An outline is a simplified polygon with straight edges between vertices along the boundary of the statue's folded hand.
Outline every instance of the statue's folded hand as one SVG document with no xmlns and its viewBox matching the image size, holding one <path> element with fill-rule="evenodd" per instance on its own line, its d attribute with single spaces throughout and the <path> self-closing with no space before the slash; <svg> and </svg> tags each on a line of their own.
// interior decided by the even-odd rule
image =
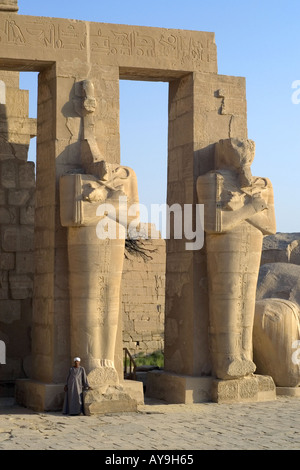
<svg viewBox="0 0 300 470">
<path fill-rule="evenodd" d="M 267 209 L 268 205 L 266 201 L 261 197 L 261 193 L 258 193 L 252 196 L 252 205 L 254 208 L 256 212 L 260 212 L 266 209 Z"/>
</svg>

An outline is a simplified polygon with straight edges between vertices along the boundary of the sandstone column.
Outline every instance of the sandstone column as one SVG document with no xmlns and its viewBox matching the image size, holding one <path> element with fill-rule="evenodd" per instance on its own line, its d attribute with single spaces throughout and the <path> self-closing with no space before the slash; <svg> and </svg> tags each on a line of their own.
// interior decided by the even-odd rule
<svg viewBox="0 0 300 470">
<path fill-rule="evenodd" d="M 224 76 L 213 73 L 196 72 L 170 83 L 169 127 L 168 192 L 168 203 L 197 204 L 196 183 L 198 176 L 212 169 L 214 165 L 214 144 L 218 139 L 236 136 L 243 138 L 247 137 L 245 82 L 243 78 Z M 206 249 L 206 245 L 199 250 L 192 251 L 186 250 L 185 244 L 188 240 L 175 240 L 171 238 L 167 243 L 166 289 L 165 358 L 165 375 L 153 374 L 147 394 L 158 396 L 166 400 L 182 402 L 207 400 L 210 395 L 212 366 L 209 348 L 209 318 Z M 172 394 L 168 393 L 172 386 Z"/>
</svg>

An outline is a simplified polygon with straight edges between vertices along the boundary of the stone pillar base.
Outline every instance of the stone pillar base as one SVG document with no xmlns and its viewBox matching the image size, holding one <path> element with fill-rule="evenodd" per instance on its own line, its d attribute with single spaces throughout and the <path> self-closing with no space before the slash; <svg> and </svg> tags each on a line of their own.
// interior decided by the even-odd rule
<svg viewBox="0 0 300 470">
<path fill-rule="evenodd" d="M 270 376 L 252 375 L 254 376 L 245 377 L 240 379 L 224 380 L 220 380 L 214 379 L 212 383 L 211 400 L 218 403 L 231 403 L 254 402 L 269 401 L 276 400 L 276 388 L 273 380 Z"/>
<path fill-rule="evenodd" d="M 212 377 L 198 377 L 182 375 L 158 370 L 159 371 L 152 371 L 147 373 L 146 388 L 145 396 L 162 400 L 163 400 L 169 403 L 178 404 L 182 403 L 187 404 L 206 402 L 210 401 L 212 381 Z"/>
<path fill-rule="evenodd" d="M 84 392 L 84 413 L 88 416 L 100 414 L 110 413 L 137 412 L 137 399 L 130 394 L 129 386 L 124 388 L 122 385 L 109 385 L 105 390 L 101 389 L 92 389 Z"/>
<path fill-rule="evenodd" d="M 38 412 L 51 411 L 58 411 L 62 410 L 64 398 L 64 384 L 48 384 L 28 379 L 16 379 L 15 395 L 16 403 L 22 406 L 24 406 Z"/>
<path fill-rule="evenodd" d="M 227 380 L 218 380 L 212 377 L 198 377 L 179 375 L 170 372 L 160 371 L 152 371 L 147 374 L 146 391 L 146 397 L 159 399 L 171 403 L 178 403 L 188 404 L 205 402 L 230 403 L 267 401 L 276 400 L 276 388 L 273 379 L 268 376 L 255 375 L 239 379 Z"/>
<path fill-rule="evenodd" d="M 137 411 L 137 405 L 144 404 L 144 399 L 143 386 L 142 382 L 128 380 L 122 382 L 119 389 L 113 390 L 104 397 L 98 394 L 96 389 L 84 393 L 84 406 L 86 415 L 121 412 Z M 64 390 L 64 384 L 47 384 L 29 379 L 16 379 L 15 398 L 16 403 L 20 405 L 31 409 L 37 412 L 54 411 L 62 411 L 65 393 Z"/>
<path fill-rule="evenodd" d="M 300 387 L 276 387 L 276 392 L 278 396 L 282 395 L 292 397 L 300 397 Z"/>
<path fill-rule="evenodd" d="M 143 384 L 141 381 L 129 380 L 125 380 L 121 382 L 124 392 L 128 394 L 132 399 L 136 400 L 137 404 L 140 405 L 144 405 L 144 397 Z"/>
</svg>

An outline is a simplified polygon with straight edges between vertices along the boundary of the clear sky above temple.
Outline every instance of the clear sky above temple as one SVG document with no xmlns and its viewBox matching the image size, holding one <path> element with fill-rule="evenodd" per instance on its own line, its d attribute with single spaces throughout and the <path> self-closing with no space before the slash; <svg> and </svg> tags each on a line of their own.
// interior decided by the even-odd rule
<svg viewBox="0 0 300 470">
<path fill-rule="evenodd" d="M 138 25 L 214 32 L 218 51 L 218 74 L 246 77 L 248 116 L 248 136 L 256 142 L 256 156 L 252 167 L 253 175 L 269 177 L 274 187 L 277 228 L 278 232 L 300 232 L 300 30 L 299 26 L 300 10 L 300 0 L 253 0 L 249 1 L 233 0 L 153 0 L 149 1 L 131 0 L 110 0 L 106 2 L 95 0 L 53 0 L 49 1 L 19 0 L 19 14 L 38 16 L 69 18 L 99 22 Z M 164 203 L 166 196 L 167 166 L 167 133 L 168 85 L 164 83 L 120 81 L 120 95 L 121 163 L 133 167 L 138 177 L 140 201 L 148 206 L 152 203 Z M 31 104 L 30 113 L 33 118 L 36 113 L 36 77 L 28 73 L 21 76 L 21 87 L 31 91 Z M 35 150 L 33 146 L 29 158 L 34 160 Z"/>
</svg>

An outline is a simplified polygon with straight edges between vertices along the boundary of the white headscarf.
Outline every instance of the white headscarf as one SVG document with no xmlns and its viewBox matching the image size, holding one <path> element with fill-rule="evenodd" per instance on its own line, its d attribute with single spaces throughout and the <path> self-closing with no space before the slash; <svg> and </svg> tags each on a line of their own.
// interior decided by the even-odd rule
<svg viewBox="0 0 300 470">
<path fill-rule="evenodd" d="M 75 357 L 74 360 L 74 362 L 79 361 L 77 362 L 81 362 L 81 359 L 79 357 Z"/>
</svg>

